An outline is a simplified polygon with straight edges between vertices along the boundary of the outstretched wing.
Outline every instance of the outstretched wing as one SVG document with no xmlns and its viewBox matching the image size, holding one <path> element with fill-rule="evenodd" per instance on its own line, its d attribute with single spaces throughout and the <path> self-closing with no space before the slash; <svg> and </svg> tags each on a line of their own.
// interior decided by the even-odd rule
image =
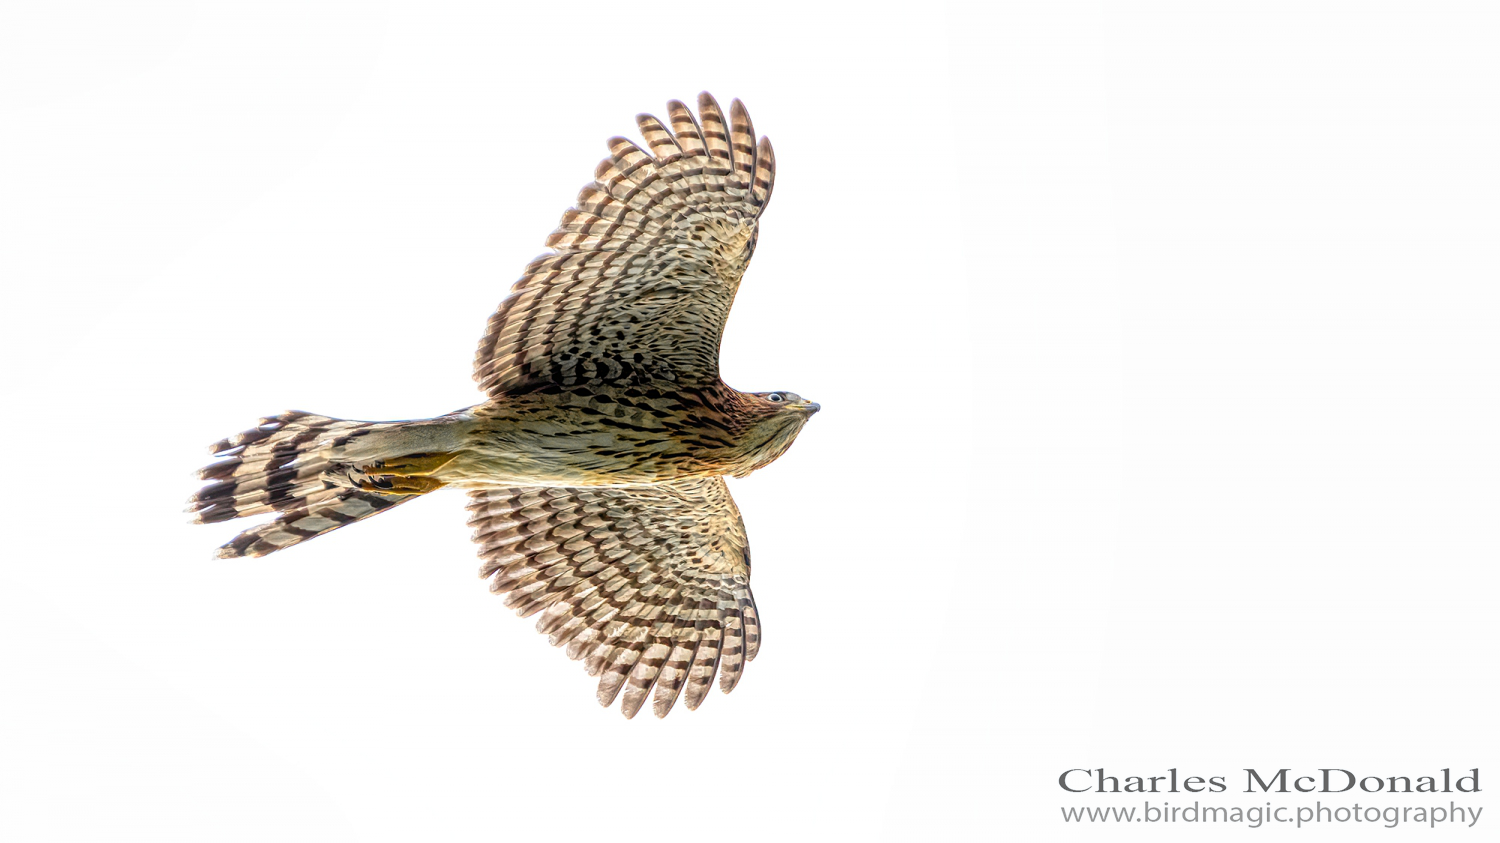
<svg viewBox="0 0 1500 843">
<path fill-rule="evenodd" d="M 469 505 L 483 562 L 481 577 L 494 577 L 490 587 L 523 617 L 540 613 L 536 628 L 575 660 L 583 659 L 589 674 L 600 676 L 597 695 L 601 705 L 610 706 L 623 687 L 622 712 L 633 718 L 654 686 L 653 712 L 660 718 L 669 712 L 684 687 L 687 707 L 698 707 L 721 666 L 720 687 L 726 694 L 736 686 L 746 661 L 756 657 L 760 636 L 757 612 L 749 586 L 750 562 L 743 522 L 722 477 L 689 479 L 650 487 L 540 487 L 473 491 Z"/>
<path fill-rule="evenodd" d="M 702 126 L 683 102 L 669 102 L 670 129 L 650 114 L 637 117 L 650 154 L 620 136 L 609 140 L 611 155 L 597 167 L 594 183 L 584 188 L 545 244 L 557 251 L 534 259 L 489 322 L 476 354 L 475 378 L 489 395 L 513 394 L 552 385 L 670 381 L 686 386 L 710 384 L 718 379 L 718 350 L 726 318 L 757 239 L 758 219 L 771 195 L 775 161 L 768 138 L 757 141 L 750 118 L 739 100 L 733 101 L 728 126 L 715 100 L 705 92 L 698 97 Z"/>
</svg>

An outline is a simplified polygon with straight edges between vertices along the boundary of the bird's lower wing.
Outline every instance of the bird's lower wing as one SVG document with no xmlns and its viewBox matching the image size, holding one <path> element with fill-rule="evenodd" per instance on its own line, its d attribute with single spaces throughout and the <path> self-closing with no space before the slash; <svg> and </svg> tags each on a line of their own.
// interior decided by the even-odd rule
<svg viewBox="0 0 1500 843">
<path fill-rule="evenodd" d="M 736 686 L 745 663 L 757 654 L 760 627 L 749 584 L 750 562 L 743 522 L 722 478 L 695 478 L 660 485 L 624 488 L 586 487 L 497 488 L 471 492 L 471 521 L 483 561 L 481 577 L 494 577 L 490 587 L 523 617 L 540 613 L 536 628 L 575 659 L 584 659 L 589 674 L 599 676 L 598 700 L 607 707 L 624 689 L 622 712 L 633 718 L 654 688 L 653 712 L 665 717 L 685 687 L 685 703 L 691 710 L 701 704 L 717 671 L 724 693 Z"/>
</svg>

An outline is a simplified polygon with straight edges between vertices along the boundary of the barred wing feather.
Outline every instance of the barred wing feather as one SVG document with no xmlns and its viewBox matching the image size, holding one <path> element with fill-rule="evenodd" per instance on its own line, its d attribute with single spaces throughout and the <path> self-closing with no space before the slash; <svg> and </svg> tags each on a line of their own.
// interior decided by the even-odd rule
<svg viewBox="0 0 1500 843">
<path fill-rule="evenodd" d="M 719 343 L 740 279 L 750 260 L 758 235 L 758 219 L 769 199 L 774 178 L 774 156 L 768 139 L 757 140 L 747 111 L 735 99 L 727 122 L 716 101 L 706 93 L 699 95 L 700 123 L 684 103 L 670 102 L 667 125 L 649 114 L 636 118 L 650 153 L 623 137 L 610 139 L 610 153 L 546 243 L 556 251 L 534 259 L 490 320 L 476 355 L 474 377 L 491 397 L 560 385 L 669 381 L 684 386 L 706 385 L 717 381 Z"/>
<path fill-rule="evenodd" d="M 653 713 L 665 717 L 681 694 L 690 710 L 701 704 L 717 671 L 721 689 L 727 693 L 737 684 L 746 662 L 756 656 L 760 638 L 759 621 L 749 584 L 750 562 L 743 522 L 722 477 L 689 479 L 650 487 L 540 487 L 471 491 L 471 518 L 483 563 L 480 573 L 520 616 L 539 615 L 537 629 L 599 679 L 597 696 L 608 707 L 623 690 L 622 713 L 633 718 L 654 690 Z"/>
</svg>

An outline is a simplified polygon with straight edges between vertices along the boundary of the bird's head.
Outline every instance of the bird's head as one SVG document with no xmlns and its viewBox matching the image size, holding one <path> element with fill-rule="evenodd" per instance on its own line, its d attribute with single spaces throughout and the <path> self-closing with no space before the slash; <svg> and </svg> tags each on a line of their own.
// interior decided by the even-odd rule
<svg viewBox="0 0 1500 843">
<path fill-rule="evenodd" d="M 791 445 L 807 420 L 821 409 L 819 404 L 805 400 L 795 393 L 783 391 L 742 394 L 748 399 L 743 410 L 749 421 L 749 429 L 745 439 L 748 446 L 747 463 L 743 471 L 735 472 L 735 476 L 742 476 L 767 465 L 782 455 Z"/>
<path fill-rule="evenodd" d="M 820 410 L 820 405 L 814 402 L 807 401 L 795 393 L 786 391 L 750 393 L 761 400 L 773 414 L 778 415 L 794 414 L 804 422 L 814 414 Z"/>
</svg>

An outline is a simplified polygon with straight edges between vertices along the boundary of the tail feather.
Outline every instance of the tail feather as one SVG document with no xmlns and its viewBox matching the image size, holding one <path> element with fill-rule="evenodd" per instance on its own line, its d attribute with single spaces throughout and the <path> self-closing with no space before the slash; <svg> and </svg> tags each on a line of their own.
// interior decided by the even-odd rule
<svg viewBox="0 0 1500 843">
<path fill-rule="evenodd" d="M 215 523 L 251 514 L 252 509 L 282 511 L 299 508 L 305 495 L 327 488 L 321 477 L 330 465 L 318 452 L 317 445 L 332 433 L 357 430 L 366 424 L 293 411 L 262 419 L 257 427 L 220 441 L 211 446 L 211 453 L 220 459 L 199 471 L 200 479 L 213 481 L 192 496 L 188 509 L 199 523 Z"/>
<path fill-rule="evenodd" d="M 210 450 L 220 459 L 199 471 L 200 479 L 211 482 L 191 497 L 188 508 L 197 523 L 212 523 L 273 512 L 282 513 L 276 520 L 247 530 L 218 550 L 221 557 L 263 556 L 381 512 L 407 500 L 415 495 L 385 494 L 355 488 L 350 472 L 330 462 L 323 454 L 369 432 L 392 427 L 396 424 L 350 421 L 293 411 L 262 419 L 260 426 L 217 442 Z"/>
<path fill-rule="evenodd" d="M 276 520 L 248 529 L 218 550 L 220 558 L 259 557 L 283 549 L 379 513 L 411 499 L 416 495 L 390 495 L 346 489 L 339 494 L 295 510 L 287 511 Z"/>
</svg>

